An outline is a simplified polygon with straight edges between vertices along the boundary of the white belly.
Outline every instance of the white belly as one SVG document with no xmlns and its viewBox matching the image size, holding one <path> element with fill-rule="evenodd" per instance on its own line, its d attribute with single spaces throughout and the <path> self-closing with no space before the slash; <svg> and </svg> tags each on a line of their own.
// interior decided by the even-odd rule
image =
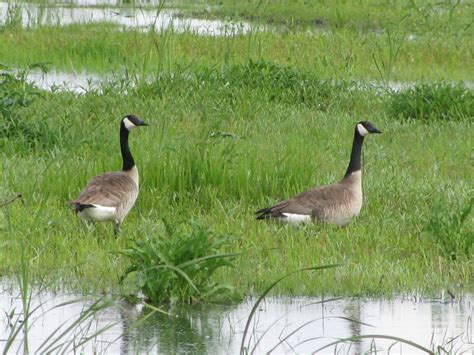
<svg viewBox="0 0 474 355">
<path fill-rule="evenodd" d="M 78 213 L 81 218 L 93 221 L 115 221 L 116 217 L 116 207 L 110 207 L 98 205 L 94 205 L 95 207 L 86 208 L 82 210 L 82 211 Z"/>
<path fill-rule="evenodd" d="M 309 215 L 294 214 L 288 213 L 282 213 L 285 217 L 278 219 L 283 222 L 294 225 L 302 224 L 311 222 L 311 216 Z"/>
</svg>

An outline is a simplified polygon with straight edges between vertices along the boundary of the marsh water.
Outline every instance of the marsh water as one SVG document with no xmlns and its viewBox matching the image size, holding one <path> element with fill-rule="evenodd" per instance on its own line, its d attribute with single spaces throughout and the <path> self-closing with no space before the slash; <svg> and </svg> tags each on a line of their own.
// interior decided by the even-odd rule
<svg viewBox="0 0 474 355">
<path fill-rule="evenodd" d="M 111 306 L 92 313 L 80 323 L 73 323 L 83 316 L 98 297 L 59 293 L 42 292 L 29 297 L 31 314 L 25 327 L 24 306 L 18 290 L 0 287 L 0 350 L 4 352 L 9 340 L 13 340 L 11 352 L 23 352 L 26 342 L 31 353 L 39 352 L 49 346 L 62 350 L 90 353 L 150 353 L 236 354 L 240 352 L 245 326 L 256 298 L 249 298 L 238 304 L 177 306 L 164 310 L 170 314 L 154 312 L 142 305 L 136 306 L 118 301 Z M 472 319 L 474 313 L 473 297 L 441 297 L 429 299 L 412 296 L 387 299 L 346 298 L 324 301 L 320 298 L 288 297 L 268 297 L 258 308 L 244 340 L 244 346 L 257 353 L 310 353 L 338 339 L 374 334 L 403 338 L 431 349 L 440 346 L 453 353 L 474 353 L 474 339 Z M 23 26 L 62 25 L 76 23 L 109 22 L 128 28 L 155 29 L 172 28 L 178 31 L 188 31 L 201 35 L 225 35 L 248 32 L 251 28 L 248 23 L 181 18 L 175 10 L 154 10 L 136 7 L 116 7 L 116 0 L 79 0 L 71 2 L 57 2 L 52 5 L 0 2 L 0 24 L 17 19 Z M 81 93 L 97 88 L 108 77 L 84 72 L 71 73 L 61 72 L 30 72 L 29 80 L 45 90 L 58 89 Z M 422 353 L 422 351 L 394 340 L 373 339 L 369 338 L 356 342 L 349 342 L 328 348 L 321 352 L 357 354 L 372 350 L 396 353 Z M 414 83 L 389 82 L 387 86 L 396 91 L 411 87 Z M 152 1 L 143 4 L 157 4 Z"/>
<path fill-rule="evenodd" d="M 270 297 L 261 303 L 250 325 L 244 344 L 251 351 L 258 353 L 310 353 L 338 339 L 373 334 L 393 336 L 412 341 L 427 348 L 438 346 L 455 353 L 474 351 L 474 338 L 472 320 L 474 309 L 471 297 L 467 296 L 457 299 L 448 298 L 422 299 L 415 297 L 387 299 L 339 298 L 335 300 L 315 298 Z M 249 298 L 239 304 L 233 304 L 176 306 L 165 310 L 169 315 L 151 311 L 143 306 L 136 306 L 117 301 L 111 306 L 99 311 L 64 335 L 55 344 L 68 344 L 57 350 L 114 354 L 155 353 L 232 354 L 239 353 L 246 323 L 256 298 Z M 30 308 L 33 312 L 29 319 L 28 348 L 34 354 L 45 340 L 52 342 L 90 306 L 98 298 L 63 294 L 42 293 L 32 296 Z M 368 338 L 354 343 L 349 342 L 324 349 L 321 353 L 359 354 L 371 350 L 395 353 L 424 353 L 420 350 L 393 340 L 373 339 Z M 4 290 L 0 295 L 0 350 L 3 350 L 12 328 L 17 327 L 24 317 L 21 299 L 18 292 Z M 25 333 L 20 332 L 10 349 L 14 352 L 23 350 Z M 83 339 L 104 329 L 105 331 L 93 337 L 86 343 L 79 345 Z"/>
<path fill-rule="evenodd" d="M 39 88 L 50 91 L 53 90 L 60 90 L 72 92 L 78 94 L 83 94 L 94 89 L 100 91 L 102 86 L 114 79 L 110 76 L 91 73 L 83 71 L 73 73 L 69 72 L 51 71 L 45 73 L 38 71 L 31 71 L 28 75 L 28 81 L 34 84 Z M 390 81 L 384 85 L 383 83 L 374 81 L 367 84 L 361 83 L 361 88 L 370 86 L 382 90 L 389 88 L 392 92 L 396 92 L 412 88 L 419 83 L 413 82 L 406 82 Z M 474 82 L 467 81 L 462 84 L 469 90 L 474 90 Z"/>
<path fill-rule="evenodd" d="M 62 26 L 77 23 L 83 24 L 88 23 L 112 23 L 127 28 L 137 28 L 145 30 L 153 27 L 158 31 L 171 28 L 175 31 L 180 32 L 186 31 L 201 35 L 219 36 L 246 33 L 250 30 L 250 25 L 245 22 L 235 22 L 181 17 L 178 11 L 166 9 L 158 10 L 134 6 L 122 7 L 112 7 L 106 2 L 102 4 L 90 2 L 94 5 L 105 5 L 100 7 L 79 6 L 73 3 L 66 5 L 52 3 L 44 4 L 21 2 L 0 2 L 0 24 L 18 21 L 24 27 L 51 25 Z"/>
</svg>

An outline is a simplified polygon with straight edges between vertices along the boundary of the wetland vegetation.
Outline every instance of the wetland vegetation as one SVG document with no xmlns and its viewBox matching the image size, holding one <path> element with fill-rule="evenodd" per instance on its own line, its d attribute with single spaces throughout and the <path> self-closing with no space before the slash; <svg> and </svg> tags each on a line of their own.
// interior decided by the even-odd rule
<svg viewBox="0 0 474 355">
<path fill-rule="evenodd" d="M 12 18 L 0 27 L 0 62 L 5 63 L 0 80 L 0 128 L 1 170 L 0 203 L 20 192 L 24 198 L 0 207 L 0 275 L 10 277 L 21 271 L 20 249 L 27 255 L 32 280 L 46 280 L 52 288 L 67 288 L 79 291 L 136 292 L 144 285 L 131 276 L 119 283 L 130 264 L 122 251 L 166 233 L 169 225 L 182 228 L 183 237 L 192 235 L 191 219 L 226 237 L 218 252 L 242 254 L 232 259 L 233 268 L 220 268 L 213 276 L 213 282 L 230 284 L 243 295 L 261 293 L 272 282 L 288 272 L 315 265 L 344 264 L 337 268 L 316 273 L 300 273 L 279 282 L 274 292 L 285 295 L 390 295 L 414 292 L 432 294 L 448 288 L 453 293 L 473 291 L 473 264 L 472 203 L 473 93 L 465 83 L 472 83 L 472 19 L 467 18 L 469 3 L 447 1 L 436 7 L 426 0 L 415 10 L 406 2 L 376 6 L 373 1 L 350 2 L 331 8 L 323 0 L 309 10 L 302 2 L 226 2 L 205 9 L 183 2 L 166 4 L 183 8 L 183 14 L 249 19 L 261 23 L 248 33 L 214 37 L 166 30 L 124 28 L 110 24 L 47 25 L 24 27 Z M 331 183 L 342 177 L 348 159 L 354 123 L 362 119 L 372 120 L 385 134 L 366 142 L 363 164 L 365 203 L 360 216 L 345 228 L 312 225 L 299 229 L 255 221 L 254 210 L 313 186 Z M 88 230 L 65 205 L 93 175 L 121 167 L 117 136 L 119 119 L 130 112 L 151 123 L 150 129 L 133 135 L 130 145 L 141 174 L 139 199 L 122 227 L 122 234 L 114 239 L 109 225 L 100 224 Z M 111 80 L 81 95 L 59 90 L 40 91 L 16 70 L 42 62 L 51 70 L 110 74 Z M 392 91 L 388 85 L 390 81 L 415 82 L 409 91 Z M 258 27 L 270 23 L 281 28 Z"/>
</svg>

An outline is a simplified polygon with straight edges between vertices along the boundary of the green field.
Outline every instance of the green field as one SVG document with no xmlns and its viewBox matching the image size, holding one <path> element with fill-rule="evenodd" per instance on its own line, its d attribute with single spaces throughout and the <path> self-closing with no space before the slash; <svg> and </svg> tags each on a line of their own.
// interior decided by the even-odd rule
<svg viewBox="0 0 474 355">
<path fill-rule="evenodd" d="M 317 265 L 343 263 L 343 267 L 312 274 L 298 274 L 280 283 L 276 292 L 287 295 L 386 295 L 416 292 L 434 294 L 446 288 L 455 293 L 474 291 L 472 212 L 463 223 L 456 224 L 456 218 L 472 198 L 474 92 L 449 84 L 474 81 L 472 66 L 473 42 L 464 3 L 453 9 L 427 13 L 399 5 L 386 20 L 385 10 L 365 1 L 360 10 L 354 1 L 350 5 L 322 12 L 324 28 L 312 28 L 311 21 L 319 8 L 308 10 L 298 1 L 287 13 L 294 20 L 286 31 L 258 31 L 230 37 L 206 37 L 169 31 L 119 31 L 111 24 L 22 28 L 13 24 L 0 29 L 0 62 L 12 67 L 25 67 L 31 63 L 46 62 L 51 70 L 115 73 L 111 83 L 82 95 L 56 91 L 43 93 L 20 80 L 0 79 L 0 203 L 19 192 L 25 199 L 0 208 L 0 276 L 14 277 L 20 269 L 19 250 L 27 251 L 34 281 L 45 280 L 54 287 L 88 291 L 116 292 L 133 290 L 133 281 L 117 284 L 128 263 L 119 252 L 135 241 L 164 234 L 163 219 L 176 226 L 195 220 L 231 238 L 224 252 L 242 252 L 233 269 L 221 270 L 216 279 L 232 284 L 242 294 L 257 294 L 275 279 L 292 270 Z M 345 228 L 311 225 L 301 229 L 255 220 L 253 211 L 308 188 L 338 181 L 347 167 L 354 126 L 358 120 L 371 120 L 384 134 L 366 139 L 364 150 L 364 205 L 360 216 Z M 131 149 L 140 171 L 140 196 L 115 239 L 109 222 L 89 231 L 65 203 L 77 195 L 93 175 L 121 168 L 117 131 L 121 117 L 133 112 L 151 125 L 131 133 Z M 226 1 L 205 16 L 250 18 L 253 1 L 242 7 Z M 255 21 L 285 26 L 283 7 L 265 5 Z M 385 90 L 384 81 L 413 81 L 427 83 L 406 95 Z M 200 9 L 181 2 L 186 14 L 204 16 Z M 365 6 L 371 6 L 372 22 L 361 14 Z"/>
</svg>

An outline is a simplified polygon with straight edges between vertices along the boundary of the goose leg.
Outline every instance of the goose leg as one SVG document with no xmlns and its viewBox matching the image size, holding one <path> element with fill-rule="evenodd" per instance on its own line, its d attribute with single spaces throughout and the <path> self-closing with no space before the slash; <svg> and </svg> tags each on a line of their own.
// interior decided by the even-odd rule
<svg viewBox="0 0 474 355">
<path fill-rule="evenodd" d="M 119 221 L 115 221 L 114 228 L 114 233 L 115 237 L 118 233 L 120 233 L 121 222 Z"/>
</svg>

